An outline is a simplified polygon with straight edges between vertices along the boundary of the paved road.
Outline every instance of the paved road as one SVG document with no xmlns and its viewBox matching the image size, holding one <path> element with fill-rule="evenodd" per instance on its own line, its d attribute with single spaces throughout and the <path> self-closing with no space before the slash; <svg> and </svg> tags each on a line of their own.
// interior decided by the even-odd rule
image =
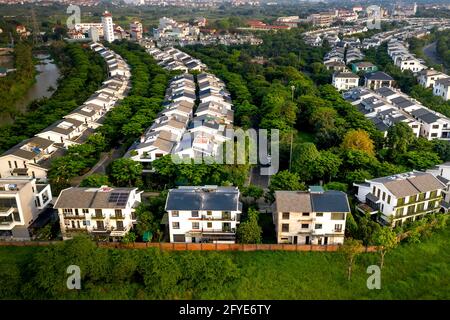
<svg viewBox="0 0 450 320">
<path fill-rule="evenodd" d="M 435 64 L 443 64 L 443 62 L 441 58 L 437 53 L 436 48 L 436 42 L 435 42 L 428 44 L 429 45 L 423 47 L 423 53 Z"/>
<path fill-rule="evenodd" d="M 252 168 L 252 169 L 250 177 L 250 183 L 254 185 L 256 185 L 264 189 L 267 189 L 269 184 L 269 176 L 260 174 L 260 167 L 258 166 L 256 166 Z"/>
</svg>

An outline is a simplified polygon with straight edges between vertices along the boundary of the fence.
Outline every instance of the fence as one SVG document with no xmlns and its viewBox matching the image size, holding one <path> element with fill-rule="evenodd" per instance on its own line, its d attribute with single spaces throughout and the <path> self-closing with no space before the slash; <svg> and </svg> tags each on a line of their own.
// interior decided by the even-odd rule
<svg viewBox="0 0 450 320">
<path fill-rule="evenodd" d="M 103 248 L 132 249 L 159 248 L 160 250 L 171 251 L 255 251 L 310 251 L 333 252 L 337 251 L 340 245 L 306 245 L 284 244 L 224 244 L 202 243 L 149 243 L 139 242 L 127 244 L 116 242 L 97 242 L 97 246 Z M 19 247 L 24 246 L 46 246 L 54 244 L 61 243 L 61 241 L 0 241 L 0 246 L 15 246 Z M 365 252 L 375 252 L 378 248 L 374 246 L 365 247 Z"/>
</svg>

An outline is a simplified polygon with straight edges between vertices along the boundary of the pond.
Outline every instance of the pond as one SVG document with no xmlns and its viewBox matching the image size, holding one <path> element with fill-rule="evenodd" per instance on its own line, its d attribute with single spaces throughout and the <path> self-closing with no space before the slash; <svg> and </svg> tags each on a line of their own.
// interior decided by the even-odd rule
<svg viewBox="0 0 450 320">
<path fill-rule="evenodd" d="M 37 54 L 33 56 L 40 61 L 35 66 L 38 73 L 35 78 L 36 80 L 34 84 L 30 88 L 27 92 L 25 96 L 16 103 L 16 106 L 19 111 L 25 112 L 28 106 L 32 101 L 46 97 L 50 97 L 56 89 L 58 84 L 58 80 L 60 76 L 60 72 L 57 66 L 54 61 L 49 55 L 45 54 Z M 50 90 L 48 89 L 53 88 Z"/>
</svg>

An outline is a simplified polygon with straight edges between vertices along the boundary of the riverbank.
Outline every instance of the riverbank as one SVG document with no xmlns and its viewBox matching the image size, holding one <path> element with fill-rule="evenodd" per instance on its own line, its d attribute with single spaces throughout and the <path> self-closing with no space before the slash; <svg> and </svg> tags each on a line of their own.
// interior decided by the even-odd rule
<svg viewBox="0 0 450 320">
<path fill-rule="evenodd" d="M 16 71 L 10 73 L 0 81 L 0 125 L 6 123 L 15 117 L 18 113 L 15 106 L 17 100 L 21 99 L 33 85 L 35 81 L 35 76 L 37 72 L 35 68 L 35 62 L 32 55 L 32 46 L 25 44 L 17 44 L 14 50 L 14 66 Z"/>
</svg>

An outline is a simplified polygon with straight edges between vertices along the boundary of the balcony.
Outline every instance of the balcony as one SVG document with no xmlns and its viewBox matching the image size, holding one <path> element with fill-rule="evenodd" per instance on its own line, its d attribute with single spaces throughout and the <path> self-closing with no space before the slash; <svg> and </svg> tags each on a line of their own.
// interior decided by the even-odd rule
<svg viewBox="0 0 450 320">
<path fill-rule="evenodd" d="M 115 220 L 121 220 L 125 219 L 125 216 L 123 215 L 112 215 L 111 214 L 110 219 Z"/>
<path fill-rule="evenodd" d="M 91 216 L 91 219 L 94 220 L 101 220 L 105 219 L 105 215 L 103 214 L 95 214 Z"/>
<path fill-rule="evenodd" d="M 223 214 L 222 216 L 204 215 L 201 216 L 201 220 L 212 221 L 237 221 L 237 220 L 236 216 L 234 219 L 231 215 L 232 214 L 227 215 Z"/>
<path fill-rule="evenodd" d="M 17 209 L 13 207 L 0 207 L 0 216 L 8 216 L 12 214 Z"/>
<path fill-rule="evenodd" d="M 83 214 L 75 215 L 77 214 L 64 214 L 64 218 L 67 219 L 85 219 L 85 215 Z"/>
<path fill-rule="evenodd" d="M 105 226 L 101 227 L 99 227 L 95 226 L 94 228 L 93 226 L 92 232 L 95 233 L 110 233 L 111 231 L 111 229 L 110 228 Z"/>
</svg>

